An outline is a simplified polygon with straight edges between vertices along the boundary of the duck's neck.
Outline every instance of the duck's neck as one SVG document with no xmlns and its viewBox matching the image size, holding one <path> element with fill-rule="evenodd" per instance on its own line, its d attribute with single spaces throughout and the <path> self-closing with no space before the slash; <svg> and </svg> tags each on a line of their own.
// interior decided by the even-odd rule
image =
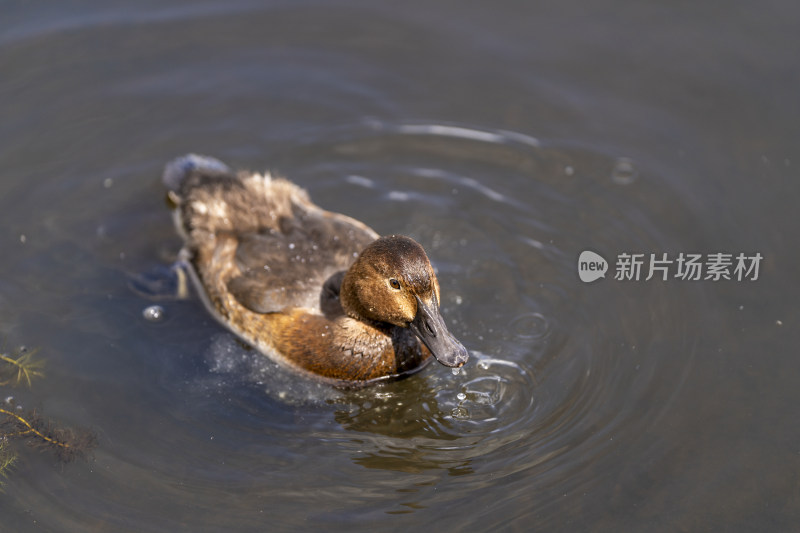
<svg viewBox="0 0 800 533">
<path fill-rule="evenodd" d="M 350 317 L 360 321 L 365 322 L 371 325 L 378 324 L 382 323 L 369 318 L 370 314 L 360 301 L 356 296 L 355 277 L 352 273 L 354 268 L 352 266 L 342 277 L 339 293 L 339 300 L 344 313 Z"/>
</svg>

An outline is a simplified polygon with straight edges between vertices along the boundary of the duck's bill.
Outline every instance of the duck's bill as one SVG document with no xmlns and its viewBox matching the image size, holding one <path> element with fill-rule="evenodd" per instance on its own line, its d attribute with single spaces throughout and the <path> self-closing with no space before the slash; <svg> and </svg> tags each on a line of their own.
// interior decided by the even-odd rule
<svg viewBox="0 0 800 533">
<path fill-rule="evenodd" d="M 410 327 L 421 341 L 426 345 L 433 355 L 441 364 L 451 367 L 461 367 L 467 362 L 469 355 L 466 349 L 448 330 L 441 315 L 435 297 L 429 304 L 425 304 L 417 296 L 417 313 L 415 319 L 410 323 Z"/>
</svg>

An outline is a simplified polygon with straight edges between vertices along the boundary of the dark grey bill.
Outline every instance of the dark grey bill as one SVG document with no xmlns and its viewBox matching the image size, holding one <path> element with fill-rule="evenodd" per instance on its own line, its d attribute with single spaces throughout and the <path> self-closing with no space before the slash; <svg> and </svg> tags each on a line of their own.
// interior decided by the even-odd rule
<svg viewBox="0 0 800 533">
<path fill-rule="evenodd" d="M 434 295 L 431 305 L 426 305 L 417 296 L 417 313 L 410 326 L 419 339 L 426 345 L 433 355 L 441 364 L 451 367 L 461 367 L 467 362 L 469 355 L 465 347 L 449 332 L 439 311 L 438 303 Z"/>
</svg>

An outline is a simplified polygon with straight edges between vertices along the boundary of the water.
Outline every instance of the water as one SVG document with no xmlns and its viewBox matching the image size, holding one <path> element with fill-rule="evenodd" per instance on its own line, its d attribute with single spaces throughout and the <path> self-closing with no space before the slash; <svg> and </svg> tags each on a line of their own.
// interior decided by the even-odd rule
<svg viewBox="0 0 800 533">
<path fill-rule="evenodd" d="M 253 531 L 291 529 L 360 530 L 387 529 L 595 531 L 788 530 L 800 519 L 797 330 L 798 218 L 797 6 L 789 2 L 676 5 L 568 2 L 557 6 L 358 2 L 141 2 L 131 6 L 89 1 L 63 8 L 11 2 L 0 21 L 0 332 L 4 353 L 21 344 L 37 348 L 48 365 L 30 389 L 2 387 L 2 393 L 65 424 L 93 427 L 100 442 L 91 460 L 62 466 L 47 454 L 24 448 L 0 498 L 1 531 Z M 160 297 L 181 241 L 174 233 L 159 176 L 165 162 L 187 152 L 207 153 L 235 167 L 275 170 L 304 186 L 321 206 L 360 218 L 380 233 L 407 233 L 423 244 L 439 272 L 445 318 L 471 352 L 472 361 L 457 374 L 437 364 L 406 380 L 357 391 L 338 391 L 288 375 L 233 338 L 208 315 L 195 295 L 185 301 Z M 615 281 L 614 259 L 621 253 L 720 253 L 764 256 L 757 281 Z M 589 249 L 610 261 L 607 277 L 587 284 L 578 280 L 577 257 Z"/>
</svg>

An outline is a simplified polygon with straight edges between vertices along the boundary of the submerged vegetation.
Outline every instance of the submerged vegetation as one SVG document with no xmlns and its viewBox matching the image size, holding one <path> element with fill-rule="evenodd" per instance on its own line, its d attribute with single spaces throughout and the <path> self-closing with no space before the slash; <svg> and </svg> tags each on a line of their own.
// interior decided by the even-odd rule
<svg viewBox="0 0 800 533">
<path fill-rule="evenodd" d="M 5 437 L 0 437 L 0 490 L 2 490 L 2 486 L 6 477 L 8 472 L 10 471 L 17 459 L 16 455 L 10 448 L 8 441 Z"/>
<path fill-rule="evenodd" d="M 18 458 L 13 444 L 18 441 L 22 441 L 31 446 L 52 451 L 60 461 L 66 462 L 85 457 L 96 446 L 96 436 L 88 430 L 61 427 L 34 410 L 24 410 L 10 395 L 0 402 L 0 490 Z M 44 361 L 35 357 L 36 351 L 29 351 L 22 348 L 14 355 L 0 353 L 0 391 L 5 392 L 5 388 L 25 385 L 30 388 L 34 380 L 43 376 Z"/>
<path fill-rule="evenodd" d="M 19 354 L 16 358 L 0 353 L 0 386 L 11 384 L 19 385 L 24 381 L 30 388 L 32 384 L 32 378 L 39 377 L 43 375 L 41 370 L 44 365 L 44 361 L 34 359 L 37 350 L 29 351 L 21 349 Z"/>
</svg>

